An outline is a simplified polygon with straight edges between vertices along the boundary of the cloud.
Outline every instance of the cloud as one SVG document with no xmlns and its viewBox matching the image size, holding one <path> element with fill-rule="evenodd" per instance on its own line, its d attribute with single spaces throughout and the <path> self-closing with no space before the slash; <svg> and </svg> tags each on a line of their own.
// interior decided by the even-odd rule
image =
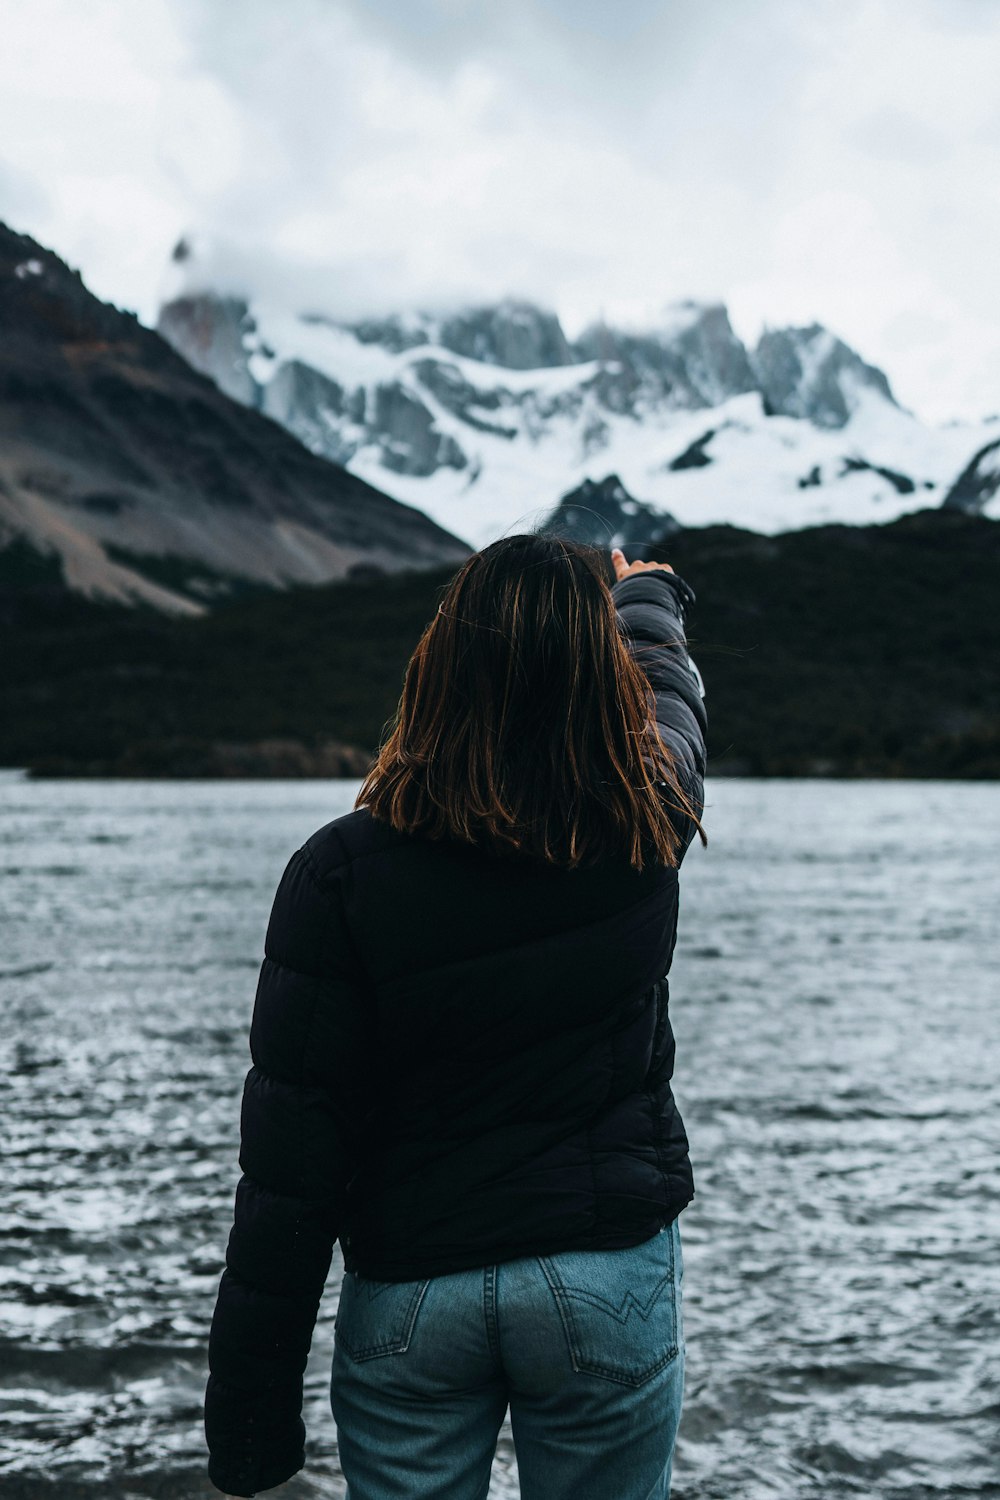
<svg viewBox="0 0 1000 1500">
<path fill-rule="evenodd" d="M 204 246 L 204 275 L 338 313 L 521 293 L 553 304 L 575 325 L 598 312 L 652 319 L 664 303 L 688 295 L 726 298 L 748 334 L 763 322 L 823 320 L 887 367 L 904 400 L 933 416 L 1000 409 L 995 357 L 1000 335 L 993 266 L 1000 225 L 1000 202 L 990 190 L 1000 164 L 1000 123 L 994 83 L 1000 61 L 1000 15 L 988 0 L 816 0 L 802 7 L 775 0 L 508 0 L 498 6 L 455 0 L 247 0 L 237 7 L 191 0 L 36 1 L 11 11 L 0 69 L 0 209 L 79 263 L 96 290 L 153 318 L 171 242 L 188 231 Z M 924 315 L 945 329 L 936 340 L 900 342 L 898 330 Z M 3 176 L 3 160 L 16 167 L 20 186 Z"/>
<path fill-rule="evenodd" d="M 357 297 L 408 302 L 521 293 L 556 303 L 572 317 L 627 306 L 653 316 L 658 306 L 681 295 L 723 295 L 734 274 L 744 273 L 753 245 L 733 227 L 766 211 L 772 164 L 783 135 L 782 108 L 799 87 L 787 53 L 800 45 L 792 28 L 779 26 L 786 53 L 774 48 L 773 25 L 755 25 L 747 8 L 721 0 L 715 13 L 728 24 L 706 30 L 701 7 L 635 4 L 623 35 L 613 29 L 609 6 L 513 3 L 500 7 L 421 3 L 338 6 L 300 0 L 292 33 L 269 2 L 250 0 L 242 7 L 238 46 L 223 11 L 194 4 L 181 7 L 197 65 L 222 83 L 244 125 L 247 171 L 205 207 L 200 223 L 218 242 L 254 243 L 287 260 L 312 287 L 322 266 L 329 268 L 327 297 L 340 310 Z M 765 112 L 750 108 L 748 85 L 732 86 L 736 61 L 771 101 Z"/>
<path fill-rule="evenodd" d="M 0 203 L 12 223 L 33 224 L 45 216 L 49 208 L 46 194 L 40 182 L 32 175 L 22 170 L 15 164 L 0 158 Z"/>
</svg>

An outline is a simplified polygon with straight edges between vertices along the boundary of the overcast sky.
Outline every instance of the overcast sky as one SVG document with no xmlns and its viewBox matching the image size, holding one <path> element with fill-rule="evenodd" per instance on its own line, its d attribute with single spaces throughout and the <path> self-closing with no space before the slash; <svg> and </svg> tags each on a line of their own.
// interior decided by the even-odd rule
<svg viewBox="0 0 1000 1500">
<path fill-rule="evenodd" d="M 594 315 L 652 321 L 665 303 L 685 297 L 724 299 L 745 338 L 767 324 L 821 320 L 887 370 L 901 400 L 932 420 L 1000 411 L 1000 4 L 992 0 L 372 0 L 0 0 L 0 217 L 65 255 L 97 293 L 154 321 L 170 250 L 180 233 L 193 233 L 217 279 L 341 313 L 518 293 L 555 306 L 572 329 Z"/>
</svg>

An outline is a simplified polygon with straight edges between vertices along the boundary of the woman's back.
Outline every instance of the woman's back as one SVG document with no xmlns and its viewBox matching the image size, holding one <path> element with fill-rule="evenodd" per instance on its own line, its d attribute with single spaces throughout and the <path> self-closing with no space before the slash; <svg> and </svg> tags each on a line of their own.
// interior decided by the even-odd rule
<svg viewBox="0 0 1000 1500">
<path fill-rule="evenodd" d="M 205 1414 L 216 1486 L 244 1496 L 280 1483 L 303 1465 L 302 1376 L 335 1240 L 342 1241 L 349 1307 L 389 1312 L 393 1284 L 405 1295 L 408 1332 L 352 1353 L 342 1338 L 334 1371 L 344 1428 L 340 1450 L 361 1468 L 372 1459 L 364 1429 L 385 1405 L 385 1435 L 403 1430 L 392 1413 L 385 1356 L 404 1354 L 429 1285 L 445 1332 L 453 1279 L 481 1267 L 487 1333 L 496 1315 L 497 1270 L 504 1269 L 516 1304 L 517 1267 L 535 1266 L 568 1336 L 549 1347 L 572 1352 L 570 1301 L 559 1267 L 579 1264 L 614 1282 L 620 1271 L 655 1290 L 608 1305 L 612 1323 L 632 1337 L 670 1286 L 670 1348 L 635 1350 L 642 1375 L 650 1437 L 636 1483 L 652 1464 L 665 1495 L 680 1389 L 677 1215 L 693 1193 L 686 1138 L 669 1089 L 674 1055 L 665 981 L 677 933 L 677 868 L 697 826 L 706 756 L 700 681 L 686 652 L 682 614 L 692 592 L 668 570 L 621 577 L 611 595 L 580 551 L 539 538 L 511 538 L 467 563 L 413 657 L 396 727 L 361 795 L 365 805 L 319 830 L 290 858 L 274 900 L 254 1009 L 235 1215 L 212 1330 Z M 536 1391 L 512 1387 L 494 1331 L 476 1355 L 494 1362 L 488 1404 L 501 1395 L 526 1430 L 543 1411 L 540 1455 L 561 1409 L 580 1447 L 585 1411 L 612 1413 L 600 1391 Z M 375 1497 L 402 1460 L 386 1454 L 357 1495 Z M 448 1345 L 424 1333 L 437 1382 L 449 1383 Z M 657 1418 L 652 1376 L 671 1388 L 669 1432 Z M 492 588 L 488 562 L 516 553 L 516 571 Z M 566 1373 L 620 1380 L 574 1352 Z M 523 1305 L 515 1318 L 531 1352 L 536 1312 Z M 582 1475 L 564 1461 L 565 1493 L 584 1495 Z M 551 713 L 536 698 L 552 681 L 563 695 Z M 621 1400 L 613 1416 L 627 1430 L 639 1407 Z M 525 557 L 537 570 L 524 590 L 515 585 Z M 418 1473 L 405 1494 L 438 1495 Z M 537 1490 L 556 1500 L 550 1468 Z M 446 1392 L 438 1415 L 458 1410 Z M 604 1306 L 599 1287 L 582 1303 Z M 401 1387 L 402 1411 L 417 1397 Z"/>
<path fill-rule="evenodd" d="M 311 1130 L 321 1128 L 331 1091 L 357 1154 L 351 1189 L 340 1212 L 340 1235 L 347 1267 L 381 1280 L 433 1275 L 537 1250 L 636 1244 L 681 1210 L 691 1193 L 685 1138 L 668 1092 L 673 1050 L 664 1000 L 677 913 L 677 870 L 653 865 L 640 873 L 620 860 L 576 871 L 512 857 L 498 858 L 453 841 L 429 841 L 396 833 L 361 809 L 320 829 L 294 857 L 275 904 L 266 944 L 265 977 L 252 1033 L 255 1067 L 247 1086 L 251 1113 L 278 1089 L 284 1111 L 294 1106 Z M 293 1081 L 288 1024 L 292 997 L 311 969 L 317 982 L 339 985 L 337 1032 L 323 1035 L 315 1020 L 300 1031 L 301 1070 Z M 244 1167 L 252 1177 L 280 1172 L 279 1162 L 250 1160 Z M 315 901 L 303 905 L 301 882 L 315 886 Z M 257 1136 L 275 1148 L 278 1137 L 262 1127 Z M 310 1197 L 324 1192 L 321 1175 L 309 1185 Z"/>
</svg>

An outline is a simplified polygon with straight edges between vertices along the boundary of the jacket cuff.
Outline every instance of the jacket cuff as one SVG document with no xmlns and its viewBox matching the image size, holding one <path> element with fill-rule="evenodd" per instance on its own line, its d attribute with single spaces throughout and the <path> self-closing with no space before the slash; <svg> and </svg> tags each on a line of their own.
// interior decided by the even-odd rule
<svg viewBox="0 0 1000 1500">
<path fill-rule="evenodd" d="M 253 1461 L 231 1462 L 213 1455 L 209 1460 L 208 1475 L 211 1482 L 221 1493 L 232 1496 L 251 1497 L 282 1484 L 301 1470 L 305 1464 L 304 1445 L 297 1448 L 290 1447 L 286 1455 L 269 1459 L 265 1464 Z"/>
<path fill-rule="evenodd" d="M 205 1396 L 205 1429 L 209 1450 L 208 1476 L 215 1487 L 226 1494 L 249 1497 L 283 1483 L 305 1465 L 305 1427 L 300 1414 L 301 1393 L 269 1389 L 251 1394 L 235 1391 L 210 1373 Z"/>
<path fill-rule="evenodd" d="M 675 600 L 682 620 L 687 609 L 695 603 L 696 595 L 690 585 L 678 574 L 660 569 L 649 569 L 616 581 L 612 586 L 612 596 L 616 605 L 638 602 L 650 602 L 662 605 Z"/>
</svg>

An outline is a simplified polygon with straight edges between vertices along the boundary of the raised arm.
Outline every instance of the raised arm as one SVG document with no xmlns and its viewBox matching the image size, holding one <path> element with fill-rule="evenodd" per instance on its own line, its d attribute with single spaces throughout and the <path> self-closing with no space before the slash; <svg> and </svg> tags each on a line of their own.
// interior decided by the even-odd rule
<svg viewBox="0 0 1000 1500">
<path fill-rule="evenodd" d="M 303 1467 L 305 1430 L 301 1415 L 304 1373 L 316 1317 L 359 1148 L 359 1127 L 365 1106 L 368 1043 L 363 986 L 345 921 L 339 869 L 326 870 L 307 844 L 292 856 L 278 886 L 267 931 L 250 1036 L 252 1065 L 245 1080 L 241 1121 L 240 1179 L 236 1191 L 235 1214 L 211 1329 L 205 1411 L 210 1479 L 225 1494 L 247 1496 L 282 1483 Z"/>
<path fill-rule="evenodd" d="M 666 565 L 627 564 L 622 553 L 616 548 L 611 557 L 618 577 L 611 592 L 630 649 L 646 675 L 655 698 L 655 714 L 661 736 L 673 755 L 682 789 L 699 815 L 703 809 L 707 722 L 701 676 L 688 652 L 685 631 L 685 613 L 696 597 L 690 586 Z M 694 835 L 694 824 L 687 818 L 679 829 L 685 849 Z"/>
</svg>

